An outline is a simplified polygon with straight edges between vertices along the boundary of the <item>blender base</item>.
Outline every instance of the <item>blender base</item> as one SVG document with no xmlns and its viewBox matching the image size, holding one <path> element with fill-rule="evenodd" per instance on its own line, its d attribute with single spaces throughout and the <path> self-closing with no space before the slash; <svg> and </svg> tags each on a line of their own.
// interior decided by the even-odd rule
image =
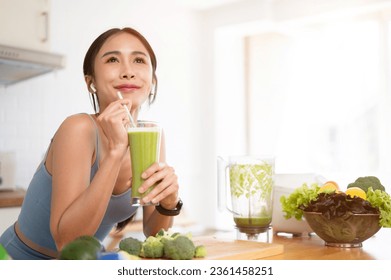
<svg viewBox="0 0 391 280">
<path fill-rule="evenodd" d="M 256 241 L 258 241 L 270 243 L 271 241 L 271 235 L 270 233 L 272 230 L 271 226 L 261 227 L 242 227 L 236 226 L 237 232 L 237 239 L 243 239 L 243 234 L 245 234 L 247 240 Z M 259 238 L 261 234 L 262 238 Z"/>
</svg>

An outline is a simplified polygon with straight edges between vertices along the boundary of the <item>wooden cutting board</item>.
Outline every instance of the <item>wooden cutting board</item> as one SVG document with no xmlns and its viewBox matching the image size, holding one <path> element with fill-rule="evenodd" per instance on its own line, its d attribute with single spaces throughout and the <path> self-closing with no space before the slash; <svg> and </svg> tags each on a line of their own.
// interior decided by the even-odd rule
<svg viewBox="0 0 391 280">
<path fill-rule="evenodd" d="M 233 240 L 216 238 L 212 236 L 208 236 L 204 237 L 194 237 L 193 240 L 196 245 L 205 245 L 207 252 L 207 256 L 203 259 L 218 260 L 249 260 L 260 259 L 266 257 L 277 255 L 283 253 L 284 249 L 283 244 L 275 244 L 251 241 L 239 240 Z"/>
</svg>

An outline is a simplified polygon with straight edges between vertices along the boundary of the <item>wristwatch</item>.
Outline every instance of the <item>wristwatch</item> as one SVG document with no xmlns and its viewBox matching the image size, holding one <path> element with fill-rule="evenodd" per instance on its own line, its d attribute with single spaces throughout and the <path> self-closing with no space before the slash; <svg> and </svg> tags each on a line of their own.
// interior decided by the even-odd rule
<svg viewBox="0 0 391 280">
<path fill-rule="evenodd" d="M 180 214 L 180 211 L 183 205 L 183 203 L 181 199 L 180 198 L 175 208 L 173 209 L 166 209 L 160 205 L 161 204 L 155 206 L 156 210 L 161 214 L 167 216 L 175 216 Z"/>
</svg>

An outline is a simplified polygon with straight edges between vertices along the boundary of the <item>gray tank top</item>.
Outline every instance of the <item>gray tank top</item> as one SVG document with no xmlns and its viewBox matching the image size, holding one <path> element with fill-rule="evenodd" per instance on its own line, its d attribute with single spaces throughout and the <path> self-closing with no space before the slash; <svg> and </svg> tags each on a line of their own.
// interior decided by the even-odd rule
<svg viewBox="0 0 391 280">
<path fill-rule="evenodd" d="M 56 246 L 50 231 L 50 211 L 52 188 L 52 178 L 45 166 L 46 154 L 43 160 L 37 169 L 31 181 L 26 193 L 18 220 L 21 232 L 33 242 L 49 249 L 56 250 Z M 95 237 L 102 241 L 108 235 L 111 230 L 117 223 L 125 220 L 136 212 L 137 207 L 131 205 L 131 191 L 130 189 L 123 193 L 118 195 L 112 195 L 103 219 L 95 235 Z M 90 180 L 91 181 L 99 168 L 99 149 L 100 141 L 97 126 L 94 119 L 89 115 L 94 123 L 96 130 L 97 137 L 96 142 L 96 159 L 94 163 L 91 167 Z"/>
</svg>

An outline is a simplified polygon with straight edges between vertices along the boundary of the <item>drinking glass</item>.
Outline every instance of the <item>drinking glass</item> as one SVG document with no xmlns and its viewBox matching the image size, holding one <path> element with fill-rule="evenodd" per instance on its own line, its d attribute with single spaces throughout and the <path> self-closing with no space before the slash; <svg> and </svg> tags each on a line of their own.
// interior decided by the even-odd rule
<svg viewBox="0 0 391 280">
<path fill-rule="evenodd" d="M 128 136 L 130 151 L 132 174 L 132 194 L 131 199 L 132 205 L 139 205 L 142 198 L 150 192 L 155 185 L 151 186 L 148 190 L 143 193 L 139 193 L 139 188 L 145 180 L 141 178 L 141 174 L 154 163 L 159 161 L 162 129 L 157 122 L 149 121 L 143 121 L 139 120 L 137 123 L 137 127 L 128 127 Z"/>
</svg>

